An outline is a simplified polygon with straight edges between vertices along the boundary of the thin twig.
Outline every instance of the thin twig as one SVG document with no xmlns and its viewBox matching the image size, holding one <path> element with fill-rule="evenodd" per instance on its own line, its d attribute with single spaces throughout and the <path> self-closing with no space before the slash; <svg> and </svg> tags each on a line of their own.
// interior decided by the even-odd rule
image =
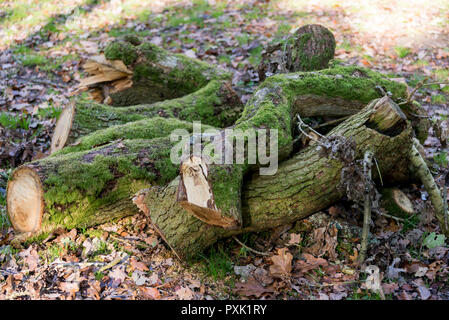
<svg viewBox="0 0 449 320">
<path fill-rule="evenodd" d="M 430 79 L 427 77 L 426 77 L 416 85 L 414 89 L 408 94 L 407 100 L 398 104 L 398 105 L 402 105 L 410 103 L 413 97 L 413 96 L 419 88 L 420 89 L 423 85 L 424 87 L 425 83 Z"/>
<path fill-rule="evenodd" d="M 363 263 L 365 259 L 368 246 L 369 237 L 369 233 L 371 218 L 371 197 L 370 193 L 371 189 L 370 185 L 372 176 L 371 172 L 373 153 L 370 151 L 366 151 L 363 162 L 363 166 L 364 176 L 366 180 L 365 185 L 364 215 L 361 246 L 359 257 L 359 264 Z"/>
<path fill-rule="evenodd" d="M 235 236 L 233 236 L 233 239 L 242 246 L 248 250 L 252 252 L 257 254 L 267 256 L 271 254 L 267 252 L 264 252 L 258 251 L 249 247 L 243 243 Z"/>
<path fill-rule="evenodd" d="M 320 124 L 317 125 L 312 127 L 312 129 L 316 129 L 339 123 L 349 118 L 350 116 L 351 115 L 347 116 L 333 120 Z"/>
<path fill-rule="evenodd" d="M 373 157 L 373 158 L 375 162 L 376 166 L 379 176 L 381 185 L 383 186 L 383 182 L 382 177 L 380 170 L 380 168 L 377 161 L 376 157 Z"/>
<path fill-rule="evenodd" d="M 119 257 L 115 259 L 108 264 L 99 269 L 98 272 L 102 272 L 113 267 L 118 264 L 123 260 L 124 262 L 128 257 L 128 255 L 127 255 L 123 258 Z"/>
<path fill-rule="evenodd" d="M 393 216 L 379 211 L 377 211 L 375 212 L 382 216 L 386 216 L 385 217 L 393 219 L 401 222 L 405 222 L 405 219 Z"/>
<path fill-rule="evenodd" d="M 299 115 L 297 115 L 298 123 L 298 128 L 301 132 L 303 134 L 310 139 L 314 141 L 323 147 L 326 147 L 323 143 L 314 137 L 311 136 L 302 129 L 302 126 L 304 126 L 308 128 L 313 132 L 322 138 L 324 138 L 325 140 L 326 137 L 314 130 L 309 126 L 303 122 L 303 121 Z"/>
</svg>

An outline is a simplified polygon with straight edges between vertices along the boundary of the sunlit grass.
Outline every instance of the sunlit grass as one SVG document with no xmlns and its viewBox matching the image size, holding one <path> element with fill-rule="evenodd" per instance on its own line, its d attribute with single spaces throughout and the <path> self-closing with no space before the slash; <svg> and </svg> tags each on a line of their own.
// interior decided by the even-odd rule
<svg viewBox="0 0 449 320">
<path fill-rule="evenodd" d="M 53 0 L 19 0 L 15 1 L 5 1 L 1 3 L 2 9 L 6 12 L 6 16 L 0 21 L 0 48 L 11 44 L 16 40 L 22 40 L 31 34 L 39 31 L 43 26 L 49 22 L 54 15 L 59 14 L 67 14 L 76 7 L 84 2 L 84 0 L 61 0 L 57 1 Z"/>
</svg>

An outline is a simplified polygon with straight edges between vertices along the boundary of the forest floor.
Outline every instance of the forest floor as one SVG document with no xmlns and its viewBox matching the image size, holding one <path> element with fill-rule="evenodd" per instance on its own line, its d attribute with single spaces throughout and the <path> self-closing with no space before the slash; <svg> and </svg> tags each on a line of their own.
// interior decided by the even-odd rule
<svg viewBox="0 0 449 320">
<path fill-rule="evenodd" d="M 239 0 L 227 5 L 225 1 L 57 0 L 7 0 L 0 3 L 0 299 L 333 299 L 400 299 L 449 299 L 449 241 L 441 235 L 426 193 L 419 185 L 400 186 L 414 204 L 416 213 L 401 220 L 374 215 L 367 264 L 377 266 L 380 273 L 367 274 L 356 265 L 361 240 L 346 230 L 362 226 L 362 213 L 343 200 L 311 218 L 290 225 L 256 234 L 244 234 L 239 240 L 255 250 L 270 252 L 268 256 L 258 256 L 232 239 L 219 241 L 196 259 L 179 262 L 144 218 L 139 215 L 87 230 L 60 230 L 41 242 L 20 244 L 11 240 L 14 234 L 6 216 L 5 199 L 6 182 L 12 169 L 23 163 L 46 156 L 56 119 L 83 76 L 82 66 L 88 57 L 99 53 L 110 39 L 127 34 L 135 34 L 167 49 L 225 67 L 234 72 L 233 85 L 245 102 L 259 83 L 257 68 L 263 48 L 269 43 L 282 40 L 293 30 L 307 23 L 318 23 L 330 28 L 337 41 L 336 59 L 377 70 L 413 87 L 426 78 L 435 85 L 421 87 L 414 97 L 425 107 L 436 126 L 448 129 L 449 79 L 449 5 L 446 1 L 404 0 L 389 1 L 343 0 L 302 1 L 296 0 L 261 1 Z M 437 137 L 432 128 L 424 147 L 437 181 L 449 181 L 446 137 Z M 381 281 L 381 291 L 370 289 L 367 278 Z"/>
</svg>

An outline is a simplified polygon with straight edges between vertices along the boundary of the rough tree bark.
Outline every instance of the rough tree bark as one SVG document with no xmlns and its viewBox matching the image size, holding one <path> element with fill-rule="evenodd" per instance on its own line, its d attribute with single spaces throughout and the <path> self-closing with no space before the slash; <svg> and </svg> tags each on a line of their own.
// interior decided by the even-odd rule
<svg viewBox="0 0 449 320">
<path fill-rule="evenodd" d="M 307 25 L 300 28 L 290 37 L 283 42 L 270 46 L 263 51 L 262 60 L 258 68 L 259 80 L 262 81 L 273 74 L 290 72 L 319 70 L 327 68 L 330 60 L 334 58 L 335 48 L 336 45 L 334 36 L 329 30 L 321 25 L 313 24 Z"/>
<path fill-rule="evenodd" d="M 181 54 L 175 54 L 161 48 L 151 43 L 147 42 L 142 43 L 138 37 L 128 36 L 123 39 L 111 42 L 105 49 L 105 57 L 109 60 L 120 60 L 133 72 L 132 79 L 132 86 L 109 95 L 112 100 L 112 104 L 118 106 L 126 106 L 147 103 L 151 103 L 159 101 L 181 97 L 194 92 L 208 84 L 212 80 L 230 80 L 232 76 L 230 72 L 212 65 L 206 63 L 197 59 L 193 59 Z"/>
<path fill-rule="evenodd" d="M 242 193 L 243 202 L 242 209 L 243 225 L 241 229 L 229 230 L 207 224 L 184 210 L 177 200 L 176 194 L 179 181 L 175 180 L 167 186 L 158 186 L 142 191 L 134 198 L 134 202 L 148 215 L 167 243 L 181 257 L 186 257 L 199 252 L 220 238 L 251 231 L 259 231 L 292 222 L 314 213 L 328 206 L 339 199 L 344 195 L 344 191 L 338 188 L 344 163 L 340 160 L 326 157 L 314 146 L 310 146 L 281 164 L 276 174 L 272 176 L 260 176 L 256 174 L 246 182 Z M 412 131 L 411 127 L 389 100 L 381 102 L 391 107 L 389 112 L 376 119 L 376 110 L 381 110 L 376 102 L 370 103 L 364 110 L 348 119 L 330 132 L 327 136 L 353 137 L 356 142 L 356 157 L 360 159 L 366 150 L 373 150 L 383 176 L 401 180 L 407 177 L 408 154 L 412 143 Z M 388 118 L 389 126 L 377 131 L 377 125 Z"/>
</svg>

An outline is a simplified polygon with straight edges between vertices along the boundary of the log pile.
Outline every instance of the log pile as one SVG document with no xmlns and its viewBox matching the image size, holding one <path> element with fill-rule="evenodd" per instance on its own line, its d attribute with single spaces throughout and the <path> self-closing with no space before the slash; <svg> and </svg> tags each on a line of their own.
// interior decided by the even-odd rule
<svg viewBox="0 0 449 320">
<path fill-rule="evenodd" d="M 23 165 L 15 170 L 8 184 L 7 197 L 8 214 L 14 228 L 27 236 L 51 232 L 58 228 L 82 228 L 96 225 L 143 211 L 170 247 L 181 258 L 194 255 L 221 238 L 251 231 L 259 231 L 302 219 L 336 202 L 346 194 L 341 186 L 343 174 L 369 151 L 373 153 L 380 169 L 372 172 L 375 181 L 381 171 L 383 182 L 393 185 L 416 176 L 432 188 L 432 178 L 425 170 L 419 154 L 413 151 L 426 136 L 429 125 L 418 103 L 397 104 L 406 101 L 408 94 L 406 85 L 393 81 L 379 73 L 357 66 L 340 66 L 314 71 L 302 71 L 278 74 L 264 79 L 244 107 L 229 83 L 230 73 L 200 61 L 168 52 L 154 45 L 130 37 L 109 43 L 105 51 L 105 60 L 96 59 L 108 67 L 100 67 L 90 62 L 89 68 L 94 74 L 83 83 L 90 89 L 101 90 L 104 101 L 98 103 L 82 98 L 64 110 L 54 133 L 51 156 Z M 267 164 L 258 154 L 257 161 L 209 162 L 207 156 L 191 153 L 178 164 L 171 161 L 170 155 L 177 142 L 169 137 L 174 129 L 184 129 L 190 136 L 190 144 L 204 150 L 218 141 L 225 147 L 227 129 L 240 130 L 242 141 L 250 140 L 247 134 L 250 130 L 275 129 L 278 137 L 263 141 L 272 156 L 277 151 L 279 166 L 274 174 L 259 175 Z M 303 142 L 309 129 L 298 129 L 297 116 L 302 120 L 321 120 L 329 123 L 315 141 Z M 192 121 L 202 121 L 202 131 L 213 132 L 201 135 L 198 143 Z M 440 211 L 441 205 L 436 194 L 430 197 Z M 110 90 L 111 86 L 117 88 L 117 81 L 128 81 L 117 90 Z M 244 155 L 251 154 L 247 143 L 243 143 Z M 110 77 L 99 77 L 103 69 Z M 113 72 L 111 66 L 122 69 Z M 440 221 L 442 212 L 436 212 Z"/>
</svg>

